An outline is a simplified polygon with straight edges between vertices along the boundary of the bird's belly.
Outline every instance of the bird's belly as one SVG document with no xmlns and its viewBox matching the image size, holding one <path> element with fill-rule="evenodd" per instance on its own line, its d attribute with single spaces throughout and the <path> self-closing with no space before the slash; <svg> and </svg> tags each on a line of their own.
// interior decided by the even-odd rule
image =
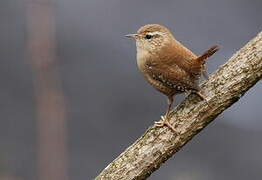
<svg viewBox="0 0 262 180">
<path fill-rule="evenodd" d="M 157 90 L 168 96 L 171 95 L 175 95 L 173 94 L 180 93 L 175 90 L 174 89 L 167 86 L 163 83 L 157 80 L 152 77 L 151 76 L 146 70 L 146 66 L 145 65 L 148 59 L 149 61 L 150 57 L 150 56 L 148 52 L 146 51 L 138 51 L 137 54 L 137 62 L 138 68 L 141 72 L 150 85 L 154 87 Z"/>
<path fill-rule="evenodd" d="M 178 93 L 178 92 L 171 88 L 170 88 L 161 82 L 157 80 L 154 79 L 148 75 L 145 75 L 145 77 L 149 84 L 151 85 L 157 90 L 168 96 L 170 95 L 174 95 L 174 94 Z"/>
</svg>

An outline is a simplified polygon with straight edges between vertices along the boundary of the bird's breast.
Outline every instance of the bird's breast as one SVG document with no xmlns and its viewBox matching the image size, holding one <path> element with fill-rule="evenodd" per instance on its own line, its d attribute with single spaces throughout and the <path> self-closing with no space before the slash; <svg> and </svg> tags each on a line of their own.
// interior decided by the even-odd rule
<svg viewBox="0 0 262 180">
<path fill-rule="evenodd" d="M 137 53 L 137 65 L 140 71 L 143 72 L 147 61 L 150 59 L 150 56 L 149 52 L 144 50 L 139 50 L 138 48 Z"/>
</svg>

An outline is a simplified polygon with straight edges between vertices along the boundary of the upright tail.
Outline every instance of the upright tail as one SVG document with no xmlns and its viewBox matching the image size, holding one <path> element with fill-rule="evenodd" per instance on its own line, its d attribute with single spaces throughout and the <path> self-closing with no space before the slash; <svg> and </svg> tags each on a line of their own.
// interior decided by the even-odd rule
<svg viewBox="0 0 262 180">
<path fill-rule="evenodd" d="M 196 61 L 203 61 L 214 54 L 215 52 L 219 50 L 219 46 L 217 45 L 215 45 L 213 46 L 207 50 L 201 55 L 198 57 L 197 57 Z"/>
<path fill-rule="evenodd" d="M 213 55 L 215 52 L 219 50 L 219 46 L 217 45 L 215 45 L 213 46 L 207 50 L 201 55 L 196 58 L 196 62 L 197 61 L 202 64 L 203 68 L 202 69 L 202 73 L 205 78 L 208 79 L 208 76 L 207 71 L 205 65 L 205 61 L 203 60 L 205 60 L 209 57 Z"/>
</svg>

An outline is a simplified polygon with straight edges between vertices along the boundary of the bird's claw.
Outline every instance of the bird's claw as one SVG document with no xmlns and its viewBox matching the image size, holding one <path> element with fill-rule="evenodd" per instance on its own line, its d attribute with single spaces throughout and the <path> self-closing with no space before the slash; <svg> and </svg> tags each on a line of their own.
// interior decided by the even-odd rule
<svg viewBox="0 0 262 180">
<path fill-rule="evenodd" d="M 156 122 L 155 123 L 156 128 L 157 127 L 161 127 L 166 126 L 170 128 L 174 133 L 178 134 L 176 131 L 176 130 L 170 123 L 167 116 L 165 115 L 166 116 L 161 116 L 161 120 Z"/>
</svg>

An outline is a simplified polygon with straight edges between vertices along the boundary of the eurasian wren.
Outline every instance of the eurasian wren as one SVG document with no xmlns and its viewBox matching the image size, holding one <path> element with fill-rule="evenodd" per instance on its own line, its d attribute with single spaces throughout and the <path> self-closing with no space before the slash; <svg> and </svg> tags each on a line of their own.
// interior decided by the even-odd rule
<svg viewBox="0 0 262 180">
<path fill-rule="evenodd" d="M 200 89 L 197 81 L 202 74 L 205 75 L 205 59 L 214 54 L 219 49 L 217 45 L 212 47 L 199 56 L 197 56 L 175 39 L 171 32 L 166 27 L 156 24 L 149 24 L 141 27 L 136 34 L 125 35 L 136 40 L 137 54 L 137 64 L 139 69 L 147 81 L 156 89 L 168 97 L 168 105 L 167 110 L 164 116 L 161 116 L 162 120 L 158 122 L 155 122 L 155 125 L 161 127 L 165 125 L 172 129 L 175 133 L 174 127 L 169 123 L 169 115 L 173 100 L 173 96 L 180 93 L 188 92 L 196 94 L 203 100 L 205 97 L 200 93 Z"/>
</svg>

